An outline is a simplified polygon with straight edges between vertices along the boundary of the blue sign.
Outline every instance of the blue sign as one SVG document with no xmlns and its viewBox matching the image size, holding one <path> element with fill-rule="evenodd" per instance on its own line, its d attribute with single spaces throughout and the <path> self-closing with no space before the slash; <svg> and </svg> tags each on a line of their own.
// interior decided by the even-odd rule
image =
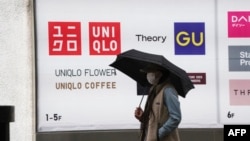
<svg viewBox="0 0 250 141">
<path fill-rule="evenodd" d="M 205 23 L 174 23 L 175 44 L 175 55 L 205 55 Z"/>
</svg>

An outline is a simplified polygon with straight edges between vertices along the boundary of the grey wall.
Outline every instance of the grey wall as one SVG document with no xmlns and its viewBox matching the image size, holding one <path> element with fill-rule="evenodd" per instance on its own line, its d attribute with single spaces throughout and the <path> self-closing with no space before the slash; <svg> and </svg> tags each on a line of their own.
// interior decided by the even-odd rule
<svg viewBox="0 0 250 141">
<path fill-rule="evenodd" d="M 139 130 L 122 130 L 118 131 L 104 131 L 84 132 L 65 132 L 45 133 L 38 133 L 36 137 L 37 141 L 139 141 Z M 180 133 L 181 141 L 223 141 L 223 129 L 221 128 L 211 128 L 207 129 L 203 128 L 199 129 L 195 128 L 197 129 L 180 129 Z"/>
<path fill-rule="evenodd" d="M 0 106 L 6 106 L 10 105 L 15 107 L 14 114 L 15 112 L 15 121 L 10 123 L 10 141 L 30 141 L 34 140 L 35 136 L 34 123 L 35 116 L 34 112 L 35 108 L 34 100 L 35 96 L 34 89 L 35 89 L 34 84 L 34 58 L 33 23 L 33 7 L 32 0 L 0 0 L 0 67 Z"/>
</svg>

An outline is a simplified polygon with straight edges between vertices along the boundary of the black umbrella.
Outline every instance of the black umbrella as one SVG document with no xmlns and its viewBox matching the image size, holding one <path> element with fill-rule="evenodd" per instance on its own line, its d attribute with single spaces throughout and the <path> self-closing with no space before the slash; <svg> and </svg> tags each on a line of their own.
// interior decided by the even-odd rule
<svg viewBox="0 0 250 141">
<path fill-rule="evenodd" d="M 162 67 L 170 72 L 170 79 L 177 91 L 179 95 L 185 98 L 185 97 L 189 90 L 193 89 L 195 87 L 194 86 L 185 70 L 182 69 L 172 63 L 165 58 L 164 56 L 160 55 L 143 52 L 133 49 L 126 51 L 118 55 L 117 56 L 116 60 L 111 64 L 109 65 L 119 70 L 127 75 L 136 81 L 141 85 L 146 87 L 150 86 L 146 78 L 146 74 L 141 72 L 141 70 L 150 64 L 154 64 Z"/>
</svg>

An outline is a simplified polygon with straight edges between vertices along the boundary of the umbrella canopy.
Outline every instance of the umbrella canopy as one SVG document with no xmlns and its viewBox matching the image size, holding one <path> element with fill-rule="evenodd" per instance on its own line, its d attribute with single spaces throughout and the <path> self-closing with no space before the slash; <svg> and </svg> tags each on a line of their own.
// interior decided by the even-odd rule
<svg viewBox="0 0 250 141">
<path fill-rule="evenodd" d="M 162 67 L 170 72 L 170 79 L 173 84 L 179 95 L 185 98 L 185 97 L 189 90 L 193 89 L 195 87 L 194 86 L 187 74 L 186 71 L 175 65 L 166 59 L 164 56 L 160 55 L 143 52 L 133 49 L 126 51 L 118 55 L 117 56 L 116 60 L 112 63 L 109 65 L 119 70 L 130 77 L 136 81 L 141 85 L 146 87 L 150 86 L 146 78 L 146 74 L 141 72 L 141 70 L 150 64 L 154 64 Z"/>
</svg>

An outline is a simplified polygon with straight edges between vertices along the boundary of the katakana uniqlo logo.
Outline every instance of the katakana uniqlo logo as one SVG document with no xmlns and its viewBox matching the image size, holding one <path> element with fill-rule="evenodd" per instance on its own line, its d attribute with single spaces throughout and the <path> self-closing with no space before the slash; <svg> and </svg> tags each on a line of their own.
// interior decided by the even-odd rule
<svg viewBox="0 0 250 141">
<path fill-rule="evenodd" d="M 89 41 L 90 51 L 90 55 L 116 55 L 120 53 L 121 51 L 121 46 L 120 27 L 120 23 L 118 22 L 90 22 L 89 25 Z"/>
<path fill-rule="evenodd" d="M 81 55 L 81 29 L 80 22 L 48 22 L 49 44 L 49 55 Z"/>
</svg>

